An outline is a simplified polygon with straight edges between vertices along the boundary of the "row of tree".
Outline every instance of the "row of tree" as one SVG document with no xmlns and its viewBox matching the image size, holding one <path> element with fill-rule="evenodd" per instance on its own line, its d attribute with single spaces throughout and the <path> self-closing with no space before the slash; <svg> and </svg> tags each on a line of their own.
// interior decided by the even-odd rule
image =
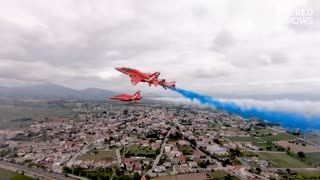
<svg viewBox="0 0 320 180">
<path fill-rule="evenodd" d="M 121 168 L 117 167 L 112 168 L 114 169 L 108 168 L 100 168 L 95 170 L 87 169 L 79 167 L 75 167 L 69 168 L 71 167 L 64 166 L 63 168 L 63 172 L 67 177 L 69 173 L 77 176 L 82 176 L 92 180 L 111 180 L 109 179 L 116 180 L 140 180 L 142 176 L 138 173 L 137 172 L 132 174 L 123 174 L 125 173 L 119 169 Z M 151 180 L 150 176 L 146 175 L 147 180 Z"/>
</svg>

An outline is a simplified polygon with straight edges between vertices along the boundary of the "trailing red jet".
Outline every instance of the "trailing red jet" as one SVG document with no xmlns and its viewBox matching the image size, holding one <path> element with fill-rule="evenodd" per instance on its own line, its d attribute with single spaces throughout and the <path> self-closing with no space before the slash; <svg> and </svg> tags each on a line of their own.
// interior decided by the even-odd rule
<svg viewBox="0 0 320 180">
<path fill-rule="evenodd" d="M 135 94 L 132 95 L 124 94 L 117 95 L 110 97 L 110 99 L 124 101 L 134 101 L 136 102 L 142 99 L 141 95 L 140 97 L 140 92 L 142 91 L 138 90 Z"/>
<path fill-rule="evenodd" d="M 140 82 L 148 82 L 149 86 L 153 85 L 156 86 L 158 85 L 158 81 L 157 80 L 160 74 L 160 72 L 156 72 L 151 74 L 152 73 L 143 73 L 140 71 L 135 69 L 122 67 L 117 67 L 115 69 L 123 73 L 128 75 L 131 79 L 131 83 L 134 85 L 138 84 Z"/>
<path fill-rule="evenodd" d="M 162 86 L 164 89 L 171 88 L 175 88 L 176 87 L 175 83 L 177 82 L 174 81 L 170 82 L 166 82 L 165 79 L 162 79 L 158 81 L 158 84 Z"/>
</svg>

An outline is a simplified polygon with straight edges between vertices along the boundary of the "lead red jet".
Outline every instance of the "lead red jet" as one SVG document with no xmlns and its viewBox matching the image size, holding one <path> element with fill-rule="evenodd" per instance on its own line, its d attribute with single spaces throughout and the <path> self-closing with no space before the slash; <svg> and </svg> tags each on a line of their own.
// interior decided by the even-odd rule
<svg viewBox="0 0 320 180">
<path fill-rule="evenodd" d="M 142 99 L 141 95 L 140 97 L 140 92 L 142 91 L 138 90 L 135 94 L 132 95 L 124 94 L 117 95 L 110 97 L 110 99 L 124 101 L 134 101 L 136 102 Z"/>
<path fill-rule="evenodd" d="M 158 80 L 158 84 L 162 86 L 164 89 L 171 88 L 175 88 L 176 87 L 175 83 L 177 82 L 174 81 L 170 82 L 166 82 L 165 79 L 160 79 L 162 80 Z"/>
<path fill-rule="evenodd" d="M 117 67 L 115 69 L 123 73 L 128 75 L 131 79 L 131 83 L 134 85 L 138 84 L 140 82 L 148 82 L 149 86 L 153 85 L 156 86 L 158 85 L 158 81 L 157 80 L 160 74 L 160 72 L 156 72 L 151 74 L 152 73 L 144 73 L 138 70 L 130 68 L 122 67 Z"/>
</svg>

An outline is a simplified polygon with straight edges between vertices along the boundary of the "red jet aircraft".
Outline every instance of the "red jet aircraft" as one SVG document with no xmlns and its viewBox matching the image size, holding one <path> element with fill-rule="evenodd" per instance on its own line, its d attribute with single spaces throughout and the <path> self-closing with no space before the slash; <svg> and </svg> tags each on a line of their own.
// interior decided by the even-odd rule
<svg viewBox="0 0 320 180">
<path fill-rule="evenodd" d="M 170 82 L 166 82 L 165 79 L 162 79 L 158 81 L 158 84 L 162 86 L 164 89 L 171 88 L 175 88 L 176 87 L 175 83 L 177 82 L 174 81 Z"/>
<path fill-rule="evenodd" d="M 143 73 L 138 70 L 129 68 L 121 67 L 122 68 L 118 67 L 119 68 L 114 68 L 117 70 L 123 73 L 128 75 L 131 79 L 131 83 L 134 85 L 138 84 L 140 82 L 148 82 L 149 86 L 150 86 L 153 84 L 155 86 L 159 85 L 157 80 L 160 74 L 160 72 L 156 72 L 151 74 L 152 73 Z"/>
<path fill-rule="evenodd" d="M 117 95 L 110 97 L 110 99 L 124 101 L 134 101 L 136 102 L 142 99 L 141 95 L 140 97 L 140 92 L 142 91 L 138 90 L 135 94 L 132 95 L 124 94 Z"/>
</svg>

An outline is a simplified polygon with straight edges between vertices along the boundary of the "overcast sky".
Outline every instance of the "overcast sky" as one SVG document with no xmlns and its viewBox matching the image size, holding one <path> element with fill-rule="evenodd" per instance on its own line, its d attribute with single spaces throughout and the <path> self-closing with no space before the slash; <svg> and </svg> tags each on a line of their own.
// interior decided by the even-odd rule
<svg viewBox="0 0 320 180">
<path fill-rule="evenodd" d="M 320 1 L 287 0 L 261 1 L 239 1 L 163 0 L 111 1 L 75 0 L 47 1 L 39 0 L 19 1 L 12 0 L 1 2 L 0 11 L 0 86 L 20 86 L 44 83 L 54 83 L 78 89 L 93 87 L 126 92 L 131 92 L 137 89 L 150 92 L 161 93 L 166 91 L 159 88 L 150 88 L 145 84 L 138 84 L 135 88 L 131 85 L 128 77 L 112 68 L 118 66 L 128 66 L 147 72 L 161 71 L 160 78 L 177 81 L 179 87 L 215 96 L 223 96 L 253 97 L 269 95 L 276 97 L 303 96 L 313 98 L 310 94 L 320 97 Z M 292 18 L 311 18 L 311 24 L 293 23 Z M 312 13 L 300 14 L 296 11 L 310 9 Z"/>
</svg>

